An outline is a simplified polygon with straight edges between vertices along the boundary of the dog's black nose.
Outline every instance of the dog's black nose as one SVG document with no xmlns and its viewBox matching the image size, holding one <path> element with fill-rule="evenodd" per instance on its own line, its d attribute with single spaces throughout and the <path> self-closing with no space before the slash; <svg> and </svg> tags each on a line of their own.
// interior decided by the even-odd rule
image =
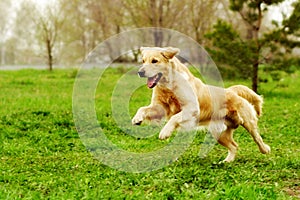
<svg viewBox="0 0 300 200">
<path fill-rule="evenodd" d="M 145 77 L 145 71 L 139 71 L 138 74 L 140 77 Z"/>
</svg>

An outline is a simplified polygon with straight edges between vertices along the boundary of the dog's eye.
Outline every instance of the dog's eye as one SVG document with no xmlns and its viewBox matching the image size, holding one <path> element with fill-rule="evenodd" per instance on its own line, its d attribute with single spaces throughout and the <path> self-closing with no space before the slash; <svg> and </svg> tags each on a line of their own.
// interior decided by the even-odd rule
<svg viewBox="0 0 300 200">
<path fill-rule="evenodd" d="M 158 62 L 158 60 L 154 59 L 152 61 L 153 65 L 154 64 Z"/>
</svg>

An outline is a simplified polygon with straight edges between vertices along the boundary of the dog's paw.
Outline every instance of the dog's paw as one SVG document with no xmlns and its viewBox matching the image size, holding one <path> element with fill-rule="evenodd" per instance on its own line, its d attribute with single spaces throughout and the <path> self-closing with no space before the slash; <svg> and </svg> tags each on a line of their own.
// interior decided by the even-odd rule
<svg viewBox="0 0 300 200">
<path fill-rule="evenodd" d="M 171 131 L 162 130 L 159 135 L 159 139 L 164 140 L 170 137 L 172 133 Z"/>
<path fill-rule="evenodd" d="M 266 153 L 269 154 L 271 153 L 271 147 L 269 145 L 265 144 L 266 149 L 267 149 Z"/>
<path fill-rule="evenodd" d="M 227 156 L 224 160 L 219 162 L 219 164 L 225 163 L 229 163 L 234 161 L 235 158 L 233 157 Z"/>
<path fill-rule="evenodd" d="M 133 125 L 141 125 L 145 118 L 145 107 L 141 107 L 137 112 L 135 116 L 133 117 L 132 122 Z"/>
<path fill-rule="evenodd" d="M 269 145 L 266 144 L 265 143 L 263 148 L 260 148 L 261 153 L 266 154 L 267 154 L 271 153 L 271 149 Z"/>
<path fill-rule="evenodd" d="M 135 125 L 141 125 L 144 119 L 143 120 L 143 116 L 139 115 L 136 115 L 132 120 L 132 124 Z"/>
<path fill-rule="evenodd" d="M 165 134 L 160 134 L 159 137 L 160 140 L 164 140 L 170 137 L 171 136 L 169 136 Z"/>
</svg>

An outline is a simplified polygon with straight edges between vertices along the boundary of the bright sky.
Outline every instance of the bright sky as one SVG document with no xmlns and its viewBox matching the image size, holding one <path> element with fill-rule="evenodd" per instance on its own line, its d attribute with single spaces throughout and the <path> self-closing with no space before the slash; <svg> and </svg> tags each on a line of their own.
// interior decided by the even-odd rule
<svg viewBox="0 0 300 200">
<path fill-rule="evenodd" d="M 40 6 L 44 6 L 48 3 L 50 2 L 47 0 L 30 0 L 32 1 L 36 3 L 36 4 Z"/>
<path fill-rule="evenodd" d="M 22 1 L 29 1 L 33 2 L 38 6 L 42 8 L 46 6 L 48 4 L 55 3 L 56 0 L 11 0 L 11 2 L 13 5 L 13 7 L 18 7 Z"/>
<path fill-rule="evenodd" d="M 30 0 L 34 2 L 39 6 L 43 7 L 48 4 L 54 3 L 56 0 Z"/>
<path fill-rule="evenodd" d="M 271 17 L 273 18 L 271 19 L 278 21 L 282 21 L 283 19 L 282 13 L 286 14 L 288 16 L 291 12 L 292 14 L 293 8 L 291 6 L 292 3 L 296 1 L 297 0 L 286 0 L 280 4 L 278 5 L 280 6 L 271 6 L 271 8 L 269 8 L 269 12 Z"/>
</svg>

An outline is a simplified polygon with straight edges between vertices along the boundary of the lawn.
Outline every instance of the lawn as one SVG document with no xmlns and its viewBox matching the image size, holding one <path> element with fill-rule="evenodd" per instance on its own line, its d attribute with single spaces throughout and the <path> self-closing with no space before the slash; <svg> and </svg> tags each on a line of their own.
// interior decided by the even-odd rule
<svg viewBox="0 0 300 200">
<path fill-rule="evenodd" d="M 300 74 L 296 73 L 277 82 L 261 83 L 259 91 L 265 98 L 264 113 L 259 124 L 261 134 L 265 142 L 271 146 L 272 150 L 270 155 L 261 154 L 250 136 L 244 129 L 240 128 L 235 132 L 235 138 L 241 148 L 234 163 L 224 164 L 217 164 L 227 156 L 227 150 L 219 145 L 215 146 L 206 158 L 200 158 L 198 154 L 206 132 L 198 132 L 192 143 L 180 157 L 168 165 L 155 170 L 142 173 L 134 173 L 117 170 L 102 163 L 88 151 L 78 133 L 73 119 L 72 106 L 72 100 L 73 88 L 76 75 L 76 70 L 57 70 L 53 72 L 33 70 L 22 70 L 18 71 L 0 71 L 0 160 L 0 199 L 254 199 L 300 199 L 300 133 L 299 129 L 300 103 Z M 107 138 L 118 147 L 127 151 L 138 153 L 145 153 L 162 149 L 174 140 L 175 136 L 165 141 L 158 140 L 158 132 L 142 138 L 127 134 L 119 126 L 116 122 L 112 103 L 122 89 L 116 91 L 115 86 L 127 70 L 123 68 L 114 68 L 104 72 L 96 89 L 94 99 L 98 122 Z M 141 86 L 131 94 L 128 110 L 130 116 L 134 115 L 137 108 L 148 103 L 152 92 L 145 86 Z M 241 83 L 251 85 L 248 80 L 241 81 L 225 81 L 226 86 Z M 127 80 L 144 81 L 140 79 L 131 71 L 126 77 Z M 133 127 L 125 125 L 128 130 L 133 130 L 147 126 Z M 128 85 L 122 84 L 124 91 Z"/>
</svg>

